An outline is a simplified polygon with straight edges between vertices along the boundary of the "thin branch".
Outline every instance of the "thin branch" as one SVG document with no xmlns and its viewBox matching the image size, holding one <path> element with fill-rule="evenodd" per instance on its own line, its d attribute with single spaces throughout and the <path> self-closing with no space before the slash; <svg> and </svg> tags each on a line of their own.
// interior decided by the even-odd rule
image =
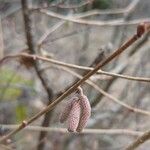
<svg viewBox="0 0 150 150">
<path fill-rule="evenodd" d="M 100 70 L 99 71 L 98 69 L 97 74 L 101 74 L 110 76 L 122 78 L 124 79 L 137 81 L 150 82 L 150 78 L 138 77 L 131 76 L 127 75 L 125 75 L 114 73 L 104 71 Z M 51 58 L 46 61 L 49 62 L 53 64 L 66 67 L 76 69 L 90 71 L 94 69 L 95 68 L 89 67 L 81 66 L 73 64 L 62 62 Z M 41 69 L 40 71 L 42 71 L 44 69 L 44 70 L 50 68 L 48 67 Z M 40 58 L 40 57 L 37 56 L 37 58 L 41 59 Z M 93 79 L 95 78 L 93 75 L 92 79 Z M 97 78 L 98 80 L 98 76 L 96 76 L 96 80 Z M 101 77 L 100 75 L 99 78 Z"/>
<path fill-rule="evenodd" d="M 93 70 L 88 72 L 83 78 L 78 81 L 72 86 L 61 95 L 55 100 L 46 107 L 46 108 L 35 115 L 28 120 L 27 121 L 23 121 L 22 124 L 20 124 L 18 128 L 9 133 L 1 138 L 0 141 L 1 142 L 5 141 L 8 138 L 14 135 L 23 129 L 28 125 L 32 123 L 32 122 L 36 120 L 44 114 L 51 111 L 55 106 L 77 89 L 77 87 L 81 85 L 89 78 L 93 75 L 100 69 L 105 65 L 109 63 L 111 61 L 117 56 L 119 55 L 124 51 L 130 46 L 138 40 L 147 30 L 143 30 L 140 32 L 141 30 L 139 30 L 145 28 L 145 24 L 140 24 L 137 28 L 137 32 L 120 47 L 116 50 L 108 57 L 100 63 L 96 65 L 96 66 Z"/>
<path fill-rule="evenodd" d="M 88 81 L 84 81 L 86 82 L 97 90 L 102 94 L 110 99 L 116 103 L 128 109 L 133 112 L 140 113 L 145 115 L 149 115 L 150 117 L 150 112 L 135 108 L 128 105 L 114 97 L 103 90 L 98 86 L 96 84 L 89 80 L 86 80 Z M 57 67 L 62 69 L 72 74 L 78 78 L 81 79 L 82 77 L 82 76 L 73 71 L 72 71 L 61 66 L 62 67 L 58 66 Z M 36 55 L 36 56 L 34 54 L 34 56 L 27 54 L 23 55 L 25 54 L 21 54 L 19 55 L 14 55 L 17 56 L 25 56 L 34 57 L 32 58 L 36 57 L 38 60 L 39 57 L 44 59 L 41 60 L 46 59 L 42 57 Z M 42 71 L 44 71 L 43 69 Z"/>
<path fill-rule="evenodd" d="M 32 23 L 30 17 L 28 6 L 28 0 L 21 0 L 23 16 L 25 28 L 25 32 L 27 41 L 28 49 L 29 47 L 29 52 L 32 54 L 36 54 L 36 53 L 33 40 L 32 27 Z M 40 80 L 44 88 L 47 93 L 47 94 L 49 101 L 48 100 L 47 104 L 48 106 L 51 102 L 51 99 L 53 99 L 53 90 L 50 88 L 46 79 L 41 73 L 39 70 L 39 66 L 38 61 L 37 63 L 35 59 L 33 62 L 34 68 L 38 77 Z M 47 114 L 46 112 L 44 119 L 42 123 L 42 126 L 47 126 L 45 127 L 49 126 L 49 123 L 51 119 L 52 113 L 53 112 L 48 112 Z M 40 134 L 39 141 L 46 136 L 46 132 L 41 132 Z M 42 143 L 38 146 L 38 150 L 42 150 L 44 146 L 44 143 Z M 24 123 L 23 126 L 25 125 Z"/>
<path fill-rule="evenodd" d="M 135 5 L 141 0 L 134 0 L 134 1 L 130 3 L 127 7 L 123 8 L 116 9 L 104 10 L 93 10 L 80 13 L 76 14 L 74 14 L 74 17 L 78 18 L 82 18 L 91 16 L 96 15 L 103 15 L 118 14 L 126 14 L 130 12 L 134 9 Z"/>
<path fill-rule="evenodd" d="M 85 81 L 87 83 L 97 90 L 99 92 L 114 102 L 118 104 L 131 111 L 132 112 L 138 113 L 144 115 L 150 116 L 150 112 L 148 111 L 143 110 L 136 108 L 133 107 L 119 100 L 110 94 L 106 92 L 102 89 L 95 83 L 93 82 L 89 79 Z M 71 70 L 67 69 L 63 67 L 59 67 L 62 69 L 70 73 L 80 79 L 82 79 L 82 76 L 75 72 Z"/>
<path fill-rule="evenodd" d="M 127 135 L 135 136 L 139 136 L 144 133 L 141 131 L 135 131 L 128 129 L 89 129 L 87 128 L 82 131 L 84 132 L 78 133 L 75 134 L 101 134 L 116 135 L 121 135 L 123 134 L 129 136 Z M 55 132 L 59 132 L 69 134 L 66 129 L 67 128 L 63 128 L 49 127 L 33 126 L 28 126 L 24 129 L 26 130 L 33 131 L 40 131 Z M 14 129 L 18 128 L 19 125 L 14 125 L 10 124 L 4 125 L 6 124 L 0 124 L 0 126 L 2 126 L 7 129 Z"/>
<path fill-rule="evenodd" d="M 69 21 L 80 24 L 90 25 L 99 26 L 114 26 L 129 25 L 134 25 L 138 24 L 142 22 L 149 22 L 150 20 L 150 18 L 138 19 L 130 21 L 125 21 L 122 19 L 107 21 L 96 21 L 92 20 L 78 19 L 73 16 L 66 16 L 53 12 L 49 10 L 46 10 L 42 9 L 38 11 L 40 11 L 40 12 L 49 16 L 52 17 L 64 20 Z"/>
<path fill-rule="evenodd" d="M 135 149 L 148 140 L 150 140 L 150 131 L 148 131 L 144 133 L 139 137 L 130 145 L 125 149 L 127 150 L 134 150 Z"/>
<path fill-rule="evenodd" d="M 43 44 L 50 34 L 57 30 L 57 29 L 63 25 L 64 25 L 65 21 L 61 21 L 56 24 L 51 28 L 41 37 L 37 43 L 37 44 L 39 47 Z"/>
<path fill-rule="evenodd" d="M 11 55 L 5 56 L 4 58 L 0 60 L 0 64 L 2 64 L 2 62 L 8 59 L 18 57 L 28 57 L 33 59 L 37 59 L 51 63 L 58 66 L 63 66 L 69 68 L 83 70 L 90 71 L 94 69 L 95 68 L 89 67 L 81 66 L 73 64 L 63 62 L 50 58 L 48 58 L 36 55 L 32 55 L 25 53 L 19 53 L 21 54 Z M 97 74 L 101 74 L 113 77 L 121 78 L 129 80 L 137 81 L 146 82 L 150 82 L 150 78 L 142 77 L 137 77 L 133 76 L 125 75 L 114 73 L 104 71 L 100 70 L 99 71 L 98 69 Z M 92 76 L 92 79 L 98 79 L 102 76 Z M 47 67 L 40 70 L 41 73 L 44 70 L 49 69 L 49 67 Z"/>
</svg>

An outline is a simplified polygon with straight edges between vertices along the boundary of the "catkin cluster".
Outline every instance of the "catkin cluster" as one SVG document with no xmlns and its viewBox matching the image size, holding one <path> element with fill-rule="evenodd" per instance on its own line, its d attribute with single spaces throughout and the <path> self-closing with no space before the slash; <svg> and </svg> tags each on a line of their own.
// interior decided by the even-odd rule
<svg viewBox="0 0 150 150">
<path fill-rule="evenodd" d="M 60 116 L 60 122 L 63 123 L 67 120 L 68 122 L 68 131 L 71 132 L 76 132 L 74 131 L 81 132 L 83 130 L 86 125 L 88 120 L 91 115 L 91 108 L 88 98 L 83 93 L 83 91 L 81 87 L 77 87 L 79 88 L 77 89 L 76 94 L 67 104 Z"/>
</svg>

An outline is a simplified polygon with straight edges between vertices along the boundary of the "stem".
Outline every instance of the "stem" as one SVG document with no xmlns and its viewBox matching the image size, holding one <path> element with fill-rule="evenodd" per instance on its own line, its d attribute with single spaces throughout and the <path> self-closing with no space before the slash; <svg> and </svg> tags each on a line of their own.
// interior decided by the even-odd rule
<svg viewBox="0 0 150 150">
<path fill-rule="evenodd" d="M 145 142 L 150 139 L 150 131 L 148 131 L 146 132 L 138 138 L 130 145 L 125 149 L 127 150 L 133 150 L 137 148 L 139 146 Z"/>
</svg>

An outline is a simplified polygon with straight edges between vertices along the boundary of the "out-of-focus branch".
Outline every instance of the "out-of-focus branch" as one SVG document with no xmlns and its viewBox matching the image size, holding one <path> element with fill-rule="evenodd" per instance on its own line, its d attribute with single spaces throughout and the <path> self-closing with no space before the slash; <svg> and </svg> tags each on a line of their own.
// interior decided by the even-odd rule
<svg viewBox="0 0 150 150">
<path fill-rule="evenodd" d="M 75 14 L 74 17 L 80 18 L 87 17 L 95 15 L 104 15 L 117 14 L 115 15 L 120 14 L 124 14 L 124 15 L 131 12 L 135 7 L 139 1 L 140 0 L 135 0 L 129 4 L 126 8 L 113 9 L 107 10 L 94 10 L 88 11 L 81 13 Z"/>
<path fill-rule="evenodd" d="M 75 134 L 101 134 L 116 135 L 124 135 L 139 136 L 145 132 L 139 131 L 135 131 L 128 129 L 89 129 L 87 128 L 82 131 L 84 132 L 78 133 Z M 28 126 L 24 129 L 30 131 L 40 131 L 55 132 L 59 132 L 68 134 L 67 130 L 65 129 L 67 128 L 59 128 L 49 127 L 33 126 Z M 10 124 L 4 125 L 6 124 L 0 124 L 0 126 L 2 126 L 7 129 L 16 129 L 19 125 Z"/>
<path fill-rule="evenodd" d="M 150 82 L 150 78 L 139 77 L 129 76 L 130 75 L 125 75 L 114 73 L 104 71 L 100 70 L 99 71 L 98 69 L 97 74 L 101 74 L 114 77 L 122 78 L 124 79 L 137 81 Z M 48 63 L 49 62 L 56 65 L 61 66 L 62 66 L 70 68 L 82 70 L 89 71 L 94 69 L 95 68 L 89 67 L 81 66 L 73 64 L 66 63 L 59 61 L 58 61 L 54 59 L 49 59 Z M 97 75 L 96 79 L 98 79 L 102 78 L 101 77 L 100 75 L 99 78 L 98 77 Z M 45 68 L 44 69 L 45 70 L 49 68 L 49 67 Z M 96 77 L 94 76 L 91 78 L 93 79 Z M 42 71 L 43 69 L 39 70 Z M 38 56 L 37 57 L 38 59 Z"/>
<path fill-rule="evenodd" d="M 129 26 L 125 25 L 121 25 L 123 26 L 115 26 L 114 29 L 113 34 L 111 36 L 111 43 L 115 44 L 114 45 L 114 47 L 118 47 L 122 44 L 126 37 L 125 34 L 126 36 L 125 32 L 126 33 Z M 123 16 L 122 21 L 127 22 L 131 19 L 132 19 L 132 16 L 138 6 L 141 1 L 139 0 L 135 0 L 131 1 L 127 8 L 127 12 L 126 10 Z M 104 83 L 104 87 L 103 87 L 105 91 L 109 91 L 109 90 L 116 79 L 117 78 L 114 78 L 110 79 L 105 85 Z M 95 102 L 100 100 L 102 99 L 102 95 L 97 95 L 96 99 L 95 97 Z M 119 61 L 120 63 L 120 58 L 117 58 L 114 63 L 115 66 Z M 123 73 L 123 72 L 125 68 L 125 66 L 123 67 L 124 69 L 121 70 L 117 73 Z M 97 103 L 93 103 L 94 106 Z M 141 37 L 140 41 L 142 39 Z M 128 62 L 127 64 L 129 64 Z"/>
<path fill-rule="evenodd" d="M 148 140 L 150 140 L 150 131 L 148 131 L 144 133 L 139 137 L 130 145 L 124 150 L 134 150 L 142 144 Z"/>
<path fill-rule="evenodd" d="M 149 22 L 150 20 L 150 18 L 137 19 L 129 21 L 125 21 L 122 19 L 106 21 L 97 21 L 91 20 L 79 19 L 73 16 L 66 16 L 53 12 L 49 10 L 42 9 L 38 11 L 40 11 L 40 12 L 49 16 L 52 17 L 64 20 L 69 21 L 80 24 L 90 25 L 99 26 L 114 26 L 129 25 L 134 25 L 138 24 L 142 22 Z"/>
<path fill-rule="evenodd" d="M 11 55 L 5 56 L 4 58 L 0 60 L 0 64 L 2 64 L 2 62 L 8 59 L 14 58 L 17 57 L 28 57 L 33 59 L 37 59 L 47 62 L 51 63 L 58 66 L 61 66 L 74 69 L 82 70 L 86 71 L 90 71 L 94 69 L 95 68 L 89 67 L 81 66 L 73 64 L 62 62 L 54 59 L 42 57 L 42 56 L 35 55 L 31 55 L 26 53 L 19 53 L 21 54 Z M 127 75 L 123 75 L 121 74 L 108 72 L 100 70 L 99 71 L 98 69 L 97 74 L 100 74 L 112 77 L 121 78 L 129 80 L 137 81 L 146 82 L 150 82 L 150 78 L 142 77 L 136 77 Z M 41 73 L 44 70 L 49 69 L 49 67 L 47 67 L 40 70 Z M 102 77 L 101 76 L 97 77 L 96 75 L 96 80 L 97 79 Z M 93 78 L 94 80 L 95 76 L 92 76 L 92 80 Z"/>
<path fill-rule="evenodd" d="M 46 39 L 47 39 L 49 35 L 55 31 L 65 23 L 65 21 L 61 21 L 59 22 L 51 28 L 41 37 L 37 43 L 37 46 L 40 47 L 41 47 L 42 43 L 43 45 Z"/>
<path fill-rule="evenodd" d="M 132 107 L 120 101 L 116 98 L 109 94 L 103 90 L 93 82 L 89 80 L 86 80 L 88 81 L 84 81 L 86 82 L 93 87 L 99 92 L 105 96 L 112 100 L 118 104 L 128 109 L 132 112 L 135 112 L 147 115 L 150 115 L 150 112 L 142 110 L 135 108 Z M 48 60 L 48 58 L 45 58 L 40 56 L 34 55 L 25 54 L 21 54 L 19 55 L 13 55 L 15 56 L 19 56 L 19 57 L 23 56 L 27 57 L 34 58 L 38 59 L 41 58 L 41 60 L 46 60 L 44 59 Z M 72 74 L 77 77 L 77 78 L 82 79 L 82 76 L 77 73 L 66 68 L 61 66 L 57 66 L 57 67 L 62 69 Z M 46 70 L 44 69 L 42 69 L 42 72 Z"/>
<path fill-rule="evenodd" d="M 84 82 L 88 83 L 90 85 L 99 92 L 114 102 L 122 106 L 132 112 L 138 113 L 141 114 L 150 116 L 150 112 L 148 111 L 143 110 L 136 108 L 133 107 L 119 100 L 110 94 L 106 92 L 102 89 L 95 83 L 93 82 L 89 79 Z M 63 67 L 58 67 L 70 73 L 80 79 L 83 79 L 81 78 L 84 77 L 79 74 L 73 71 Z"/>
<path fill-rule="evenodd" d="M 29 53 L 33 54 L 37 54 L 36 53 L 33 40 L 32 29 L 32 24 L 30 18 L 28 7 L 28 1 L 26 0 L 21 0 L 23 14 L 25 29 L 26 36 L 28 48 L 29 48 Z M 47 105 L 50 104 L 51 100 L 53 97 L 53 90 L 48 86 L 48 82 L 47 82 L 45 77 L 43 76 L 42 75 L 40 71 L 39 70 L 39 66 L 38 61 L 37 63 L 35 59 L 33 62 L 33 63 L 36 73 L 40 80 L 44 88 L 47 93 L 49 101 L 48 100 Z M 49 124 L 52 114 L 52 112 L 48 112 L 45 116 L 45 117 L 42 123 L 42 126 L 47 126 L 45 127 L 49 126 Z M 46 136 L 46 132 L 41 132 L 40 134 L 39 141 L 41 141 L 41 139 L 42 139 Z M 40 143 L 40 145 L 38 145 L 38 150 L 42 150 L 44 146 L 44 142 Z"/>
<path fill-rule="evenodd" d="M 55 100 L 46 107 L 46 108 L 35 115 L 28 120 L 21 123 L 18 128 L 9 133 L 1 138 L 0 141 L 1 142 L 5 141 L 8 138 L 16 134 L 34 121 L 36 120 L 44 114 L 51 111 L 55 106 L 77 89 L 77 87 L 81 85 L 88 79 L 93 75 L 100 69 L 114 59 L 115 57 L 119 55 L 124 51 L 130 46 L 138 40 L 143 34 L 148 31 L 150 27 L 149 27 L 150 25 L 149 23 L 143 24 L 138 25 L 136 33 L 130 38 L 120 47 L 116 50 L 109 56 L 101 62 L 100 63 L 96 65 L 94 69 L 83 76 L 83 78 L 78 81 L 72 86 L 61 95 Z M 149 28 L 147 28 L 148 25 Z M 25 0 L 21 0 L 23 1 Z"/>
</svg>

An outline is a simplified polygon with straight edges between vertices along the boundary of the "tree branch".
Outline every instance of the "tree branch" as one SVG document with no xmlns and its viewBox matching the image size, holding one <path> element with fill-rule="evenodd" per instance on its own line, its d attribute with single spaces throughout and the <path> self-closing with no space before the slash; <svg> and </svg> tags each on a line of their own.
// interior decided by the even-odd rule
<svg viewBox="0 0 150 150">
<path fill-rule="evenodd" d="M 119 48 L 115 51 L 108 57 L 100 63 L 96 65 L 96 67 L 91 71 L 90 71 L 85 75 L 84 75 L 82 79 L 81 79 L 72 86 L 67 90 L 60 96 L 50 104 L 43 110 L 38 113 L 32 117 L 28 120 L 27 121 L 23 121 L 22 124 L 20 124 L 18 128 L 9 133 L 1 138 L 0 141 L 1 142 L 5 141 L 5 140 L 13 135 L 14 135 L 23 129 L 28 125 L 32 123 L 34 121 L 40 117 L 44 114 L 50 111 L 59 103 L 65 98 L 68 96 L 77 89 L 77 87 L 84 83 L 85 81 L 93 75 L 100 69 L 105 65 L 111 61 L 117 56 L 119 55 L 124 51 L 130 46 L 134 43 L 146 32 L 147 32 L 147 29 L 145 29 L 145 24 L 142 24 L 138 25 L 136 34 L 135 34 L 129 39 Z"/>
</svg>

